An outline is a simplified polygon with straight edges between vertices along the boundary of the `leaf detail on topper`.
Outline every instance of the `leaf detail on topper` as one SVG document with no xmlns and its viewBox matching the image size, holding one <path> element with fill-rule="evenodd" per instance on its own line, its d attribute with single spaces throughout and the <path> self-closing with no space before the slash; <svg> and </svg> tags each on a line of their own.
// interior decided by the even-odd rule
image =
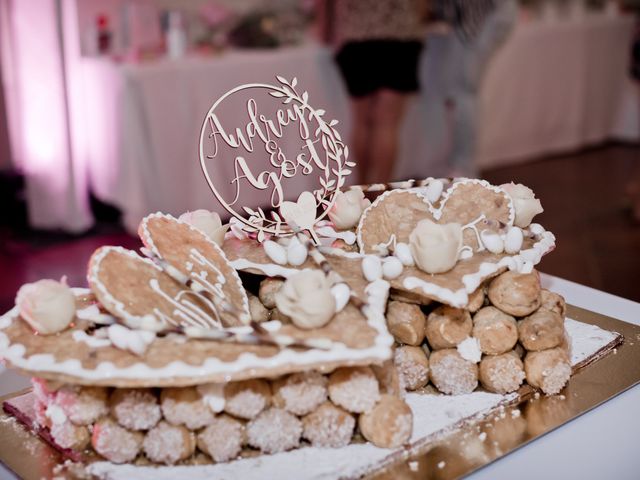
<svg viewBox="0 0 640 480">
<path fill-rule="evenodd" d="M 280 213 L 282 217 L 287 223 L 291 227 L 295 229 L 298 228 L 302 230 L 312 230 L 316 219 L 317 204 L 313 193 L 305 191 L 298 198 L 297 202 L 286 201 L 282 202 L 280 209 Z"/>
</svg>

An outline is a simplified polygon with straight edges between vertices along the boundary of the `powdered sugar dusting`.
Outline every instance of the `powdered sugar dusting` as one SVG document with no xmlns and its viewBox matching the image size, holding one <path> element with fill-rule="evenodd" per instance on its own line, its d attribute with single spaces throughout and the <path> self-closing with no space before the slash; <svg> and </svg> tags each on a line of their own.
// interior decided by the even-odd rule
<svg viewBox="0 0 640 480">
<path fill-rule="evenodd" d="M 394 426 L 393 430 L 394 434 L 390 444 L 396 445 L 401 444 L 405 439 L 409 437 L 409 434 L 412 430 L 412 415 L 406 414 L 401 415 L 397 415 L 395 419 Z"/>
<path fill-rule="evenodd" d="M 349 413 L 328 402 L 303 419 L 303 437 L 309 440 L 313 446 L 320 447 L 343 447 L 349 444 L 351 440 L 355 426 L 355 418 Z"/>
<path fill-rule="evenodd" d="M 457 350 L 461 357 L 465 359 L 474 363 L 479 363 L 482 357 L 482 353 L 478 339 L 472 337 L 468 337 L 457 346 Z"/>
<path fill-rule="evenodd" d="M 571 365 L 577 365 L 606 345 L 614 341 L 617 336 L 615 332 L 605 330 L 597 326 L 580 322 L 566 317 L 565 324 L 565 328 L 571 339 Z"/>
<path fill-rule="evenodd" d="M 417 442 L 436 433 L 444 433 L 462 420 L 472 417 L 480 416 L 501 404 L 516 399 L 516 394 L 503 395 L 484 392 L 474 392 L 469 394 L 451 396 L 447 395 L 428 395 L 411 393 L 407 395 L 405 399 L 414 413 L 414 427 L 411 442 Z"/>
</svg>

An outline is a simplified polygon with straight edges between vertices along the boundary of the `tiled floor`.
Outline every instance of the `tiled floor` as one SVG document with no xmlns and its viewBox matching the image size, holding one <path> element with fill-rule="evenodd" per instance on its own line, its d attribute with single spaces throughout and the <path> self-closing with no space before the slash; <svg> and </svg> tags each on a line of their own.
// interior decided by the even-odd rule
<svg viewBox="0 0 640 480">
<path fill-rule="evenodd" d="M 640 302 L 640 225 L 631 222 L 623 190 L 634 169 L 640 173 L 640 146 L 611 145 L 576 154 L 552 158 L 483 172 L 486 179 L 497 184 L 513 180 L 530 186 L 542 201 L 545 212 L 535 219 L 557 235 L 557 249 L 545 258 L 539 270 Z M 58 278 L 66 274 L 70 285 L 81 286 L 86 284 L 85 275 L 87 262 L 92 252 L 99 246 L 109 244 L 135 248 L 139 247 L 139 241 L 123 232 L 115 223 L 103 223 L 92 233 L 75 238 L 29 231 L 6 224 L 4 216 L 0 221 L 0 312 L 12 307 L 15 294 L 21 284 L 41 278 Z"/>
</svg>

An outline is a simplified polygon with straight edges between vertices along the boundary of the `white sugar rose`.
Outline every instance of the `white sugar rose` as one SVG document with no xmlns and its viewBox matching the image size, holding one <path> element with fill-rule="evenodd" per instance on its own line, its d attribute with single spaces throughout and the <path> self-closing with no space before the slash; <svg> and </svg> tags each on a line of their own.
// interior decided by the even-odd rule
<svg viewBox="0 0 640 480">
<path fill-rule="evenodd" d="M 529 188 L 521 184 L 516 184 L 512 183 L 500 185 L 501 187 L 512 199 L 515 210 L 515 219 L 514 224 L 521 228 L 526 228 L 535 216 L 543 212 L 540 200 L 535 198 L 534 192 Z"/>
<path fill-rule="evenodd" d="M 75 297 L 70 288 L 66 284 L 53 280 L 45 279 L 32 283 L 23 285 L 18 291 L 15 302 L 19 309 L 20 315 L 30 326 L 40 334 L 45 335 L 57 333 L 67 328 L 74 318 L 76 310 Z"/>
<path fill-rule="evenodd" d="M 454 267 L 458 259 L 458 255 L 462 245 L 462 227 L 456 223 L 452 223 L 441 225 L 426 219 L 419 222 L 410 235 L 410 250 L 415 262 L 416 266 L 425 272 L 434 274 L 446 272 Z"/>
<path fill-rule="evenodd" d="M 357 225 L 364 210 L 372 203 L 364 197 L 364 192 L 360 189 L 355 188 L 344 192 L 338 191 L 335 198 L 335 202 L 332 208 L 329 212 L 329 217 L 338 230 L 347 230 Z"/>
<path fill-rule="evenodd" d="M 284 314 L 290 317 L 293 323 L 300 328 L 307 329 L 319 328 L 328 323 L 336 312 L 336 304 L 335 299 L 331 292 L 331 284 L 321 270 L 302 270 L 287 279 L 281 288 L 275 295 L 275 302 L 278 309 Z"/>
<path fill-rule="evenodd" d="M 212 240 L 220 246 L 223 244 L 225 235 L 229 225 L 222 225 L 220 217 L 217 213 L 208 211 L 203 209 L 199 209 L 191 212 L 186 212 L 179 217 L 179 220 L 183 221 L 195 227 L 203 232 Z"/>
</svg>

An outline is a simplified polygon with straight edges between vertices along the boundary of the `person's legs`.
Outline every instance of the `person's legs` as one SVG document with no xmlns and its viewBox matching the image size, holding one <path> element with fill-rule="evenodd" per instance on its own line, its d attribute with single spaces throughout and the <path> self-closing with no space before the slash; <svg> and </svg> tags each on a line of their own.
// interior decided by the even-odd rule
<svg viewBox="0 0 640 480">
<path fill-rule="evenodd" d="M 352 125 L 350 149 L 354 158 L 357 163 L 358 183 L 363 184 L 367 183 L 369 169 L 371 164 L 370 153 L 373 119 L 376 93 L 365 96 L 351 98 Z"/>
<path fill-rule="evenodd" d="M 399 130 L 406 106 L 408 95 L 388 89 L 382 89 L 377 92 L 374 109 L 373 122 L 371 132 L 369 158 L 370 163 L 367 176 L 368 183 L 385 183 L 390 181 L 392 176 L 397 154 L 399 138 Z"/>
<path fill-rule="evenodd" d="M 516 0 L 503 0 L 486 18 L 483 25 L 475 38 L 464 41 L 455 32 L 451 34 L 448 44 L 446 78 L 448 89 L 448 98 L 451 106 L 452 120 L 452 148 L 449 162 L 453 175 L 477 176 L 478 172 L 476 161 L 477 122 L 478 118 L 477 105 L 480 86 L 487 67 L 493 55 L 507 38 L 516 21 L 518 8 Z"/>
<path fill-rule="evenodd" d="M 476 124 L 477 114 L 476 110 L 477 98 L 476 92 L 464 89 L 460 89 L 455 96 L 450 109 L 452 129 L 451 138 L 452 146 L 450 160 L 449 164 L 451 169 L 448 175 L 457 176 L 475 177 L 478 173 L 475 161 L 476 145 Z"/>
<path fill-rule="evenodd" d="M 472 56 L 469 52 L 470 46 L 462 41 L 457 33 L 453 32 L 448 34 L 443 72 L 446 105 L 450 118 L 451 134 L 451 148 L 449 154 L 448 162 L 451 176 L 473 176 L 474 170 L 475 130 L 475 85 L 470 72 L 470 63 Z"/>
</svg>

